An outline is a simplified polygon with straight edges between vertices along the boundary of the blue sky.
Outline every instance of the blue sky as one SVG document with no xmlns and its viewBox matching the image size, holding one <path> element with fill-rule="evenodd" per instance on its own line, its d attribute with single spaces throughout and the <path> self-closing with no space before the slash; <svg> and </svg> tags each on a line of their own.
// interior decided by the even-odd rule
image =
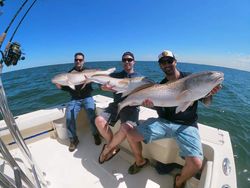
<svg viewBox="0 0 250 188">
<path fill-rule="evenodd" d="M 4 72 L 31 67 L 72 62 L 73 58 L 73 54 L 77 51 L 83 51 L 86 56 L 86 61 L 97 61 L 120 60 L 122 52 L 129 50 L 135 53 L 136 60 L 147 60 L 156 61 L 159 53 L 164 49 L 168 49 L 174 52 L 178 61 L 227 67 L 250 71 L 250 13 L 249 15 L 250 4 L 250 0 L 177 0 L 173 1 L 167 0 L 75 0 L 68 1 L 64 0 L 38 0 L 27 16 L 16 35 L 13 41 L 18 41 L 22 46 L 23 50 L 26 55 L 26 60 L 22 61 L 15 67 L 4 67 Z M 13 0 L 5 0 L 5 7 L 0 7 L 2 14 L 0 17 L 0 33 L 4 31 L 13 16 L 23 1 Z M 10 30 L 4 43 L 4 48 L 15 27 L 20 19 L 20 15 Z"/>
</svg>

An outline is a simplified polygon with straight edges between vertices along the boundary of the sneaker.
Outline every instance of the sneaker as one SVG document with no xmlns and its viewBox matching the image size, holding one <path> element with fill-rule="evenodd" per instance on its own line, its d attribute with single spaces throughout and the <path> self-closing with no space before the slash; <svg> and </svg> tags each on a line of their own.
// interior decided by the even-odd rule
<svg viewBox="0 0 250 188">
<path fill-rule="evenodd" d="M 74 139 L 76 140 L 70 141 L 69 151 L 72 152 L 76 149 L 78 144 L 79 144 L 79 140 L 78 139 Z"/>
<path fill-rule="evenodd" d="M 92 135 L 94 136 L 95 145 L 100 145 L 101 144 L 101 140 L 99 134 Z"/>
</svg>

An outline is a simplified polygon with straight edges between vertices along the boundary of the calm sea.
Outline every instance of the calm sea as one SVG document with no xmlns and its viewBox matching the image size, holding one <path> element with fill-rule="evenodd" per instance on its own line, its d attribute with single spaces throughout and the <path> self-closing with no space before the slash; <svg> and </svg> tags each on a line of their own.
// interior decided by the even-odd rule
<svg viewBox="0 0 250 188">
<path fill-rule="evenodd" d="M 223 87 L 220 92 L 215 95 L 212 105 L 208 108 L 204 107 L 201 103 L 199 106 L 199 122 L 210 126 L 228 131 L 230 133 L 235 159 L 237 171 L 238 188 L 250 188 L 250 100 L 250 72 L 246 72 L 237 70 L 219 67 L 193 64 L 183 63 L 179 63 L 178 68 L 184 71 L 197 72 L 209 70 L 222 71 L 225 75 L 225 79 L 223 83 Z M 5 73 L 2 76 L 3 83 L 11 110 L 14 115 L 19 115 L 36 110 L 49 107 L 69 101 L 69 96 L 65 93 L 57 89 L 50 81 L 53 76 L 62 72 L 66 72 L 71 68 L 72 64 L 61 64 L 34 68 Z M 142 74 L 158 82 L 164 76 L 156 62 L 141 62 L 136 63 L 136 70 Z M 87 62 L 88 67 L 104 69 L 115 67 L 119 70 L 122 68 L 120 62 Z M 110 93 L 100 91 L 97 85 L 93 85 L 95 89 L 94 94 L 99 94 L 99 93 L 110 96 Z"/>
</svg>

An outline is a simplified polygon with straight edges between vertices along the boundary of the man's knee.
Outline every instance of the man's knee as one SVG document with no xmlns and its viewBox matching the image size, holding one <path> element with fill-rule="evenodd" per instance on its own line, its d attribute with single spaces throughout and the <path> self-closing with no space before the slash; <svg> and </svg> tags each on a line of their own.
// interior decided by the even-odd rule
<svg viewBox="0 0 250 188">
<path fill-rule="evenodd" d="M 135 128 L 131 125 L 126 123 L 122 123 L 124 124 L 121 124 L 120 131 L 124 133 L 126 135 L 128 135 L 130 132 L 131 131 Z"/>
<path fill-rule="evenodd" d="M 196 157 L 187 157 L 188 159 L 186 161 L 187 165 L 191 165 L 189 166 L 192 167 L 194 169 L 196 170 L 194 171 L 199 171 L 202 167 L 202 160 L 200 158 Z"/>
<path fill-rule="evenodd" d="M 106 120 L 101 116 L 97 116 L 95 119 L 95 123 L 97 128 L 103 129 L 104 128 L 106 124 Z"/>
</svg>

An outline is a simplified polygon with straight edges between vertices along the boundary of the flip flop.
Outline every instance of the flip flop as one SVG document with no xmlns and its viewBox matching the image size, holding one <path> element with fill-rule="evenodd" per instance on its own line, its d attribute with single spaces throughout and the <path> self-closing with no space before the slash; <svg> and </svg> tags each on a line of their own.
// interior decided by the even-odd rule
<svg viewBox="0 0 250 188">
<path fill-rule="evenodd" d="M 179 173 L 175 175 L 174 179 L 174 183 L 173 187 L 176 188 L 177 188 L 176 185 L 176 178 L 181 175 Z M 183 183 L 182 184 L 179 188 L 185 188 L 185 182 Z"/>
<path fill-rule="evenodd" d="M 107 144 L 104 144 L 98 159 L 99 164 L 103 164 L 105 161 L 106 160 L 101 161 L 101 157 L 104 150 Z"/>
<path fill-rule="evenodd" d="M 112 154 L 108 153 L 107 156 L 110 156 L 102 161 L 101 158 L 103 152 L 107 144 L 104 144 L 101 152 L 99 156 L 98 162 L 100 163 L 98 164 L 102 164 L 106 161 L 108 161 L 112 159 L 120 150 L 120 148 L 118 148 L 114 151 L 112 151 Z"/>
<path fill-rule="evenodd" d="M 117 149 L 113 151 L 111 155 L 107 154 L 110 156 L 104 161 L 108 161 L 112 159 L 120 150 L 120 148 L 117 148 Z"/>
<path fill-rule="evenodd" d="M 141 165 L 137 165 L 136 162 L 132 165 L 130 167 L 129 166 L 128 173 L 132 175 L 138 173 L 140 170 L 141 172 L 141 169 L 149 164 L 149 159 L 145 158 L 145 163 Z"/>
</svg>

